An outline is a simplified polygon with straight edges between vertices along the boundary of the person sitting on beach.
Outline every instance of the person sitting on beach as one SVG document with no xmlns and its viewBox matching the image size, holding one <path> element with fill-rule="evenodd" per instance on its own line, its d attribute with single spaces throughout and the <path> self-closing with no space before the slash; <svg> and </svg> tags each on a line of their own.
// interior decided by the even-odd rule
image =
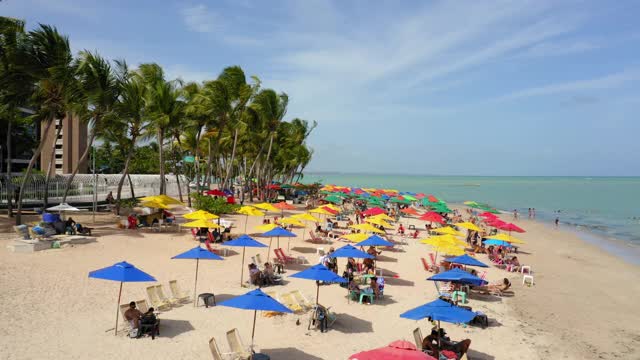
<svg viewBox="0 0 640 360">
<path fill-rule="evenodd" d="M 110 191 L 107 196 L 105 200 L 109 205 L 114 204 L 115 202 L 115 200 L 113 196 L 112 191 Z"/>
<path fill-rule="evenodd" d="M 124 314 L 125 319 L 129 322 L 133 334 L 135 330 L 136 335 L 137 337 L 137 329 L 139 328 L 140 318 L 141 320 L 143 314 L 141 311 L 136 308 L 136 305 L 135 301 L 131 301 L 129 305 L 129 309 L 126 310 Z"/>
<path fill-rule="evenodd" d="M 433 328 L 430 335 L 424 338 L 422 345 L 423 349 L 432 352 L 430 353 L 439 359 L 440 352 L 446 350 L 454 352 L 459 360 L 463 355 L 466 354 L 471 344 L 471 340 L 467 339 L 458 342 L 452 341 L 447 335 L 443 328 L 437 329 Z"/>
<path fill-rule="evenodd" d="M 78 234 L 87 235 L 92 235 L 92 228 L 86 227 L 81 224 L 77 223 L 76 224 L 76 230 Z"/>
<path fill-rule="evenodd" d="M 75 227 L 76 223 L 70 216 L 66 221 L 65 224 L 65 230 L 67 234 L 70 234 L 75 235 L 76 233 Z"/>
<path fill-rule="evenodd" d="M 506 270 L 510 272 L 518 272 L 520 268 L 521 264 L 520 264 L 518 259 L 517 256 L 514 256 L 514 257 L 507 261 Z"/>
<path fill-rule="evenodd" d="M 502 282 L 502 283 L 495 284 L 491 284 L 484 286 L 476 286 L 472 287 L 473 290 L 478 291 L 482 293 L 489 293 L 494 292 L 501 293 L 509 289 L 511 285 L 510 281 L 506 278 L 504 278 Z"/>
<path fill-rule="evenodd" d="M 375 271 L 374 263 L 373 259 L 368 258 L 363 260 L 364 272 L 364 273 L 369 274 L 373 274 Z"/>
<path fill-rule="evenodd" d="M 411 235 L 413 239 L 417 239 L 417 238 L 419 235 L 419 231 L 416 229 L 414 233 Z"/>
<path fill-rule="evenodd" d="M 338 271 L 337 258 L 329 256 L 334 253 L 335 251 L 334 247 L 331 247 L 328 252 L 327 254 L 329 255 L 328 263 L 327 268 L 328 268 L 332 271 L 337 274 Z"/>
<path fill-rule="evenodd" d="M 376 257 L 381 254 L 381 251 L 377 251 L 375 247 L 374 246 L 370 246 L 367 251 L 368 254 L 373 256 L 375 260 Z"/>
<path fill-rule="evenodd" d="M 351 274 L 357 272 L 357 265 L 354 258 L 348 258 L 348 261 L 346 265 L 346 271 Z"/>
<path fill-rule="evenodd" d="M 259 287 L 262 286 L 262 277 L 261 272 L 255 264 L 252 263 L 248 265 L 249 270 L 250 282 L 250 283 Z"/>
<path fill-rule="evenodd" d="M 405 229 L 403 225 L 401 224 L 400 224 L 398 229 L 397 232 L 399 235 L 403 236 L 405 233 Z"/>
<path fill-rule="evenodd" d="M 375 298 L 380 298 L 381 292 L 380 294 L 380 289 L 377 280 L 379 279 L 375 276 L 370 278 L 370 287 L 372 290 L 374 294 Z"/>
<path fill-rule="evenodd" d="M 273 266 L 268 262 L 267 261 L 264 265 L 264 269 L 262 272 L 262 278 L 264 282 L 265 285 L 275 285 L 275 284 L 280 282 L 281 278 L 277 275 L 275 273 L 273 269 Z"/>
<path fill-rule="evenodd" d="M 140 323 L 140 329 L 137 336 L 140 337 L 145 334 L 150 334 L 153 340 L 158 333 L 159 335 L 159 321 L 156 316 L 154 312 L 155 311 L 152 306 L 148 311 L 141 316 Z"/>
</svg>

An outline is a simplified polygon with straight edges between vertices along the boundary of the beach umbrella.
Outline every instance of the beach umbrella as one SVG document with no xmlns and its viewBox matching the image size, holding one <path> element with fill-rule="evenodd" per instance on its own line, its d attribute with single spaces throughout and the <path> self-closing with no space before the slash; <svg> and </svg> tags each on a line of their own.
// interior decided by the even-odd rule
<svg viewBox="0 0 640 360">
<path fill-rule="evenodd" d="M 271 238 L 275 236 L 276 238 L 277 236 L 277 245 L 279 249 L 279 237 L 296 237 L 297 235 L 281 227 L 276 227 L 258 236 L 265 237 L 270 237 L 270 241 L 267 253 L 267 258 L 270 251 L 271 243 Z"/>
<path fill-rule="evenodd" d="M 267 246 L 246 235 L 242 235 L 235 239 L 223 243 L 224 246 L 235 246 L 243 248 L 242 259 L 240 284 L 242 285 L 244 266 L 245 255 L 246 247 L 267 247 Z"/>
<path fill-rule="evenodd" d="M 309 210 L 309 213 L 314 213 L 326 215 L 333 215 L 333 212 L 323 207 L 319 207 L 314 209 Z"/>
<path fill-rule="evenodd" d="M 434 246 L 467 246 L 466 242 L 455 237 L 451 235 L 445 234 L 447 235 L 433 236 L 419 241 L 422 243 Z"/>
<path fill-rule="evenodd" d="M 372 232 L 384 234 L 385 232 L 377 228 L 372 225 L 367 223 L 362 223 L 364 224 L 358 224 L 350 226 L 350 228 L 352 228 L 358 230 L 369 232 Z"/>
<path fill-rule="evenodd" d="M 68 211 L 73 212 L 77 212 L 81 210 L 77 208 L 70 205 L 66 203 L 59 203 L 61 204 L 51 207 L 50 207 L 45 210 L 50 211 L 66 212 Z"/>
<path fill-rule="evenodd" d="M 203 228 L 210 228 L 208 229 L 215 228 L 220 228 L 222 227 L 210 221 L 200 219 L 202 220 L 197 220 L 186 223 L 181 225 L 182 227 Z"/>
<path fill-rule="evenodd" d="M 159 209 L 169 209 L 168 205 L 161 202 L 155 201 L 144 201 L 142 202 L 141 202 L 140 206 L 145 207 Z"/>
<path fill-rule="evenodd" d="M 379 219 L 387 221 L 395 221 L 395 219 L 391 217 L 386 214 L 382 213 L 382 214 L 375 215 L 373 216 L 369 216 L 368 219 Z"/>
<path fill-rule="evenodd" d="M 336 258 L 342 257 L 345 258 L 374 258 L 373 256 L 363 251 L 357 249 L 351 245 L 348 244 L 338 249 L 329 255 L 329 257 Z"/>
<path fill-rule="evenodd" d="M 252 205 L 254 206 L 253 207 L 266 211 L 277 212 L 278 210 L 277 208 L 270 204 L 265 202 L 257 204 Z"/>
<path fill-rule="evenodd" d="M 243 206 L 235 212 L 246 215 L 244 231 L 246 234 L 248 219 L 249 216 L 263 216 L 266 214 L 261 211 L 251 206 Z"/>
<path fill-rule="evenodd" d="M 434 281 L 455 282 L 465 284 L 480 286 L 484 285 L 488 282 L 466 271 L 456 268 L 450 270 L 431 276 L 426 280 Z"/>
<path fill-rule="evenodd" d="M 273 223 L 268 223 L 270 224 L 266 224 L 260 225 L 255 227 L 255 229 L 262 233 L 262 232 L 266 232 L 272 230 L 277 227 L 278 227 L 278 225 Z"/>
<path fill-rule="evenodd" d="M 210 251 L 199 246 L 197 246 L 192 249 L 172 257 L 172 259 L 196 259 L 195 277 L 194 286 L 194 307 L 196 306 L 197 296 L 197 285 L 199 261 L 199 259 L 208 260 L 224 260 L 222 257 Z"/>
<path fill-rule="evenodd" d="M 400 210 L 401 212 L 408 215 L 412 215 L 416 216 L 419 215 L 418 211 L 413 208 L 405 208 Z"/>
<path fill-rule="evenodd" d="M 320 219 L 315 217 L 312 215 L 308 213 L 300 213 L 302 214 L 298 214 L 291 216 L 293 218 L 302 220 L 307 221 L 317 222 L 321 220 Z"/>
<path fill-rule="evenodd" d="M 436 360 L 436 359 L 417 349 L 415 345 L 407 341 L 399 340 L 391 343 L 387 346 L 371 350 L 359 352 L 350 356 L 348 360 L 400 360 L 398 359 L 407 360 Z"/>
<path fill-rule="evenodd" d="M 187 219 L 196 220 L 212 220 L 217 219 L 220 217 L 207 211 L 202 210 L 198 210 L 193 212 L 189 213 L 183 215 L 183 218 Z"/>
<path fill-rule="evenodd" d="M 451 323 L 467 323 L 473 319 L 477 314 L 469 310 L 462 308 L 437 298 L 436 300 L 407 311 L 401 314 L 400 317 L 412 320 L 419 320 L 427 318 L 430 318 L 435 321 L 443 321 Z M 438 328 L 440 327 L 438 323 Z"/>
<path fill-rule="evenodd" d="M 287 225 L 291 225 L 303 227 L 306 225 L 299 220 L 291 217 L 288 218 L 283 218 L 278 221 L 280 224 Z"/>
<path fill-rule="evenodd" d="M 443 217 L 439 214 L 435 212 L 431 211 L 425 213 L 418 219 L 424 221 L 435 222 L 440 224 L 444 224 L 445 222 Z"/>
<path fill-rule="evenodd" d="M 523 244 L 526 242 L 524 241 L 514 237 L 507 234 L 501 233 L 502 234 L 490 235 L 492 236 L 487 236 L 488 239 L 499 240 L 505 241 L 514 244 L 512 243 L 519 244 Z"/>
<path fill-rule="evenodd" d="M 226 194 L 220 190 L 218 189 L 212 189 L 214 190 L 210 190 L 206 191 L 206 194 L 212 196 L 226 197 Z"/>
<path fill-rule="evenodd" d="M 436 203 L 440 201 L 436 198 L 436 197 L 432 195 L 428 195 L 427 198 L 428 201 L 431 202 Z"/>
<path fill-rule="evenodd" d="M 364 220 L 368 223 L 374 224 L 377 225 L 381 225 L 386 228 L 393 228 L 393 226 L 382 219 L 373 217 L 374 218 L 367 218 Z"/>
<path fill-rule="evenodd" d="M 256 320 L 258 310 L 263 311 L 271 311 L 283 313 L 292 313 L 291 310 L 268 295 L 264 293 L 261 289 L 255 289 L 243 295 L 229 299 L 218 304 L 218 306 L 223 306 L 249 310 L 254 310 L 253 324 L 252 328 L 251 345 L 251 349 L 253 353 Z"/>
<path fill-rule="evenodd" d="M 525 230 L 512 223 L 508 223 L 497 227 L 502 230 L 510 232 L 512 231 L 520 233 L 524 233 L 525 231 Z"/>
<path fill-rule="evenodd" d="M 497 246 L 512 247 L 512 245 L 508 242 L 500 240 L 489 239 L 484 241 L 485 246 L 492 246 L 490 245 Z"/>
<path fill-rule="evenodd" d="M 342 198 L 335 195 L 331 195 L 326 197 L 322 200 L 336 204 L 341 204 L 343 200 Z"/>
<path fill-rule="evenodd" d="M 408 194 L 405 194 L 401 196 L 403 197 L 403 198 L 410 201 L 417 201 L 418 199 L 413 196 L 412 196 Z"/>
<path fill-rule="evenodd" d="M 484 268 L 489 267 L 489 266 L 468 255 L 469 254 L 465 254 L 460 256 L 449 258 L 445 261 L 452 263 L 465 265 L 469 266 L 486 267 Z"/>
<path fill-rule="evenodd" d="M 346 239 L 353 242 L 360 242 L 365 240 L 370 237 L 368 234 L 364 233 L 354 233 L 350 234 L 342 235 L 341 238 Z"/>
<path fill-rule="evenodd" d="M 364 216 L 373 216 L 386 213 L 386 211 L 378 207 L 374 207 L 366 210 L 363 213 Z"/>
<path fill-rule="evenodd" d="M 372 197 L 367 200 L 367 204 L 370 206 L 376 206 L 374 207 L 384 206 L 385 204 L 384 200 L 378 198 Z"/>
<path fill-rule="evenodd" d="M 138 269 L 133 265 L 125 261 L 122 261 L 111 266 L 90 272 L 88 276 L 91 278 L 114 281 L 120 282 L 117 305 L 115 328 L 115 334 L 117 335 L 119 312 L 119 306 L 121 299 L 122 287 L 124 282 L 154 282 L 157 280 L 150 275 Z"/>
<path fill-rule="evenodd" d="M 336 213 L 341 211 L 341 208 L 333 204 L 326 204 L 322 206 L 324 208 L 335 211 Z"/>
<path fill-rule="evenodd" d="M 182 202 L 176 199 L 163 194 L 163 195 L 148 196 L 137 199 L 140 201 L 152 201 L 161 203 L 167 205 L 180 205 L 184 206 L 185 204 Z"/>
<path fill-rule="evenodd" d="M 411 201 L 402 197 L 396 197 L 389 200 L 389 201 L 393 203 L 406 204 L 411 204 Z"/>
<path fill-rule="evenodd" d="M 363 246 L 382 246 L 391 247 L 395 245 L 395 244 L 386 240 L 382 238 L 377 235 L 372 235 L 365 240 L 359 243 L 358 245 Z"/>
<path fill-rule="evenodd" d="M 469 230 L 476 231 L 481 231 L 481 229 L 479 227 L 474 224 L 470 222 L 463 222 L 454 224 L 456 227 L 460 227 L 465 228 Z"/>
<path fill-rule="evenodd" d="M 489 219 L 492 218 L 497 218 L 497 217 L 494 213 L 486 211 L 478 215 Z"/>
<path fill-rule="evenodd" d="M 284 216 L 284 210 L 295 210 L 296 208 L 296 207 L 287 203 L 283 201 L 281 202 L 279 202 L 273 205 L 276 209 L 277 208 L 281 210 L 281 216 Z"/>
<path fill-rule="evenodd" d="M 436 233 L 443 234 L 459 236 L 463 236 L 463 234 L 457 231 L 451 227 L 449 226 L 445 227 L 439 228 L 432 230 L 432 231 Z"/>
<path fill-rule="evenodd" d="M 319 281 L 322 281 L 326 283 L 345 283 L 348 281 L 344 278 L 339 276 L 328 268 L 321 264 L 317 264 L 305 270 L 289 276 L 293 278 L 298 278 L 312 280 L 316 280 L 317 289 L 316 300 L 316 304 L 318 304 L 319 294 Z"/>
</svg>

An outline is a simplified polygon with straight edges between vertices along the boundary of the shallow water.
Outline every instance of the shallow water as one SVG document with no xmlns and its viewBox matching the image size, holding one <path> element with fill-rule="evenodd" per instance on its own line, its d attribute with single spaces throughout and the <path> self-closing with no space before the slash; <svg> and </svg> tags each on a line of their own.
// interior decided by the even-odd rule
<svg viewBox="0 0 640 360">
<path fill-rule="evenodd" d="M 459 203 L 469 200 L 487 203 L 499 209 L 511 211 L 517 209 L 521 216 L 527 216 L 528 208 L 536 208 L 537 219 L 551 223 L 558 216 L 562 224 L 592 233 L 603 237 L 623 240 L 633 247 L 640 246 L 640 177 L 486 177 L 450 176 L 381 175 L 318 173 L 307 173 L 304 178 L 304 182 L 319 182 L 348 186 L 386 188 L 431 194 L 447 202 Z"/>
</svg>

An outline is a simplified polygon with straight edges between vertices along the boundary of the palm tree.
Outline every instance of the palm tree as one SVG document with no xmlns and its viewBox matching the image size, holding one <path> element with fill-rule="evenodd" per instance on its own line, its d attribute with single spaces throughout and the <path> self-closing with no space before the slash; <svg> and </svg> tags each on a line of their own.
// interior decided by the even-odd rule
<svg viewBox="0 0 640 360">
<path fill-rule="evenodd" d="M 82 96 L 84 101 L 77 102 L 73 109 L 75 114 L 82 114 L 85 120 L 91 121 L 92 125 L 88 143 L 77 164 L 84 163 L 87 159 L 96 136 L 102 132 L 105 125 L 104 120 L 109 119 L 119 95 L 119 88 L 116 77 L 109 62 L 96 53 L 92 53 L 87 51 L 82 51 L 77 65 L 77 73 Z M 72 174 L 67 179 L 65 190 L 62 201 L 65 202 L 72 183 L 75 176 L 79 170 L 79 164 L 73 170 Z"/>
<path fill-rule="evenodd" d="M 151 127 L 155 130 L 159 149 L 160 194 L 166 194 L 165 163 L 163 148 L 166 134 L 169 129 L 177 124 L 183 116 L 184 106 L 178 81 L 166 81 L 164 78 L 164 73 L 161 67 L 156 64 L 141 64 L 136 75 L 143 81 L 147 87 L 145 101 L 145 112 L 150 122 Z"/>
<path fill-rule="evenodd" d="M 66 116 L 70 108 L 70 100 L 73 96 L 73 75 L 71 71 L 72 58 L 68 38 L 62 35 L 55 28 L 41 24 L 39 28 L 28 33 L 26 41 L 26 55 L 24 59 L 29 72 L 36 78 L 34 100 L 38 106 L 37 113 L 35 118 L 41 120 L 43 127 L 43 134 L 48 134 L 54 119 L 61 119 Z M 41 139 L 33 154 L 22 180 L 18 199 L 16 224 L 21 224 L 22 201 L 25 191 L 25 186 L 30 177 L 34 166 L 42 151 L 46 139 Z"/>
</svg>

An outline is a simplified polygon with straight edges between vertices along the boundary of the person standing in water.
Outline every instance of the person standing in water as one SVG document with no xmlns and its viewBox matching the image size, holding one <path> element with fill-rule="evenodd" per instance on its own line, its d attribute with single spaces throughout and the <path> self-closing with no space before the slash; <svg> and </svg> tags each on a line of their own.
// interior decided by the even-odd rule
<svg viewBox="0 0 640 360">
<path fill-rule="evenodd" d="M 559 225 L 559 217 L 556 217 L 555 222 L 555 227 L 557 228 Z"/>
</svg>

